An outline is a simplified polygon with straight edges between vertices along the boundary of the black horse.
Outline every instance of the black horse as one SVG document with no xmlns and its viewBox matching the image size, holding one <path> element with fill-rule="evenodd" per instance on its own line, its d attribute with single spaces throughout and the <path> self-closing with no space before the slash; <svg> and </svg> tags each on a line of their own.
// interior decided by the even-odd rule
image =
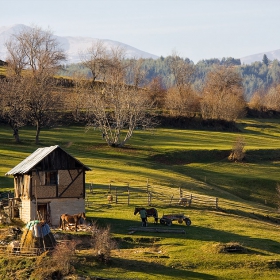
<svg viewBox="0 0 280 280">
<path fill-rule="evenodd" d="M 145 209 L 147 213 L 147 217 L 154 217 L 155 220 L 154 223 L 158 223 L 158 213 L 156 209 L 154 208 L 150 208 L 148 209 L 144 208 Z M 135 216 L 138 212 L 139 213 L 140 210 L 143 209 L 143 207 L 135 207 L 134 214 Z"/>
</svg>

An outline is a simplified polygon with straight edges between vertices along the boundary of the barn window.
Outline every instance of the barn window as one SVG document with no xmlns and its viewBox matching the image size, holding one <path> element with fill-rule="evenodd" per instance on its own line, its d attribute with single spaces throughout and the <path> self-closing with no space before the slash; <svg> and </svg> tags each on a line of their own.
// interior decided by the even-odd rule
<svg viewBox="0 0 280 280">
<path fill-rule="evenodd" d="M 45 172 L 45 185 L 56 185 L 57 183 L 57 172 L 53 171 L 51 172 Z"/>
</svg>

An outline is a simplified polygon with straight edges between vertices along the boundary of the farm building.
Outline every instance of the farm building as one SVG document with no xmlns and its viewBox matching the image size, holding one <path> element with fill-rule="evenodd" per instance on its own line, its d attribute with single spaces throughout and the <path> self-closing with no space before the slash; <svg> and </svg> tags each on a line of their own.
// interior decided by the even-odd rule
<svg viewBox="0 0 280 280">
<path fill-rule="evenodd" d="M 39 148 L 7 173 L 6 175 L 14 175 L 14 205 L 18 205 L 19 218 L 26 223 L 32 220 L 37 219 L 44 220 L 48 223 L 55 226 L 59 225 L 60 215 L 64 213 L 72 214 L 85 212 L 85 173 L 91 169 L 83 164 L 78 160 L 73 157 L 57 145 L 43 148 Z"/>
</svg>

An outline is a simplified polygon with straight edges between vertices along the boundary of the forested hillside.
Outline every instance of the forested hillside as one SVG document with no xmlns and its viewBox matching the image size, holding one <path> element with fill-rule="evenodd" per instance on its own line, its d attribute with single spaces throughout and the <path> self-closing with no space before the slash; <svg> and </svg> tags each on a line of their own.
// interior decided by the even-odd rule
<svg viewBox="0 0 280 280">
<path fill-rule="evenodd" d="M 280 64 L 279 60 L 269 61 L 265 55 L 263 62 L 255 62 L 250 65 L 241 65 L 240 59 L 235 59 L 231 57 L 219 59 L 217 58 L 201 60 L 196 64 L 192 82 L 195 90 L 200 91 L 202 90 L 207 74 L 215 67 L 219 65 L 236 67 L 242 76 L 246 99 L 249 100 L 256 91 L 264 91 L 274 84 L 278 84 L 280 81 Z M 171 55 L 167 57 L 161 57 L 155 60 L 153 59 L 144 59 L 143 64 L 147 73 L 147 80 L 152 81 L 155 77 L 160 77 L 162 84 L 166 89 L 174 85 L 174 78 L 171 73 L 170 66 Z M 72 76 L 78 72 L 90 76 L 90 72 L 81 64 L 70 64 L 72 65 L 67 65 L 58 73 L 61 75 Z M 188 59 L 181 59 L 186 61 L 184 62 L 193 63 Z"/>
</svg>

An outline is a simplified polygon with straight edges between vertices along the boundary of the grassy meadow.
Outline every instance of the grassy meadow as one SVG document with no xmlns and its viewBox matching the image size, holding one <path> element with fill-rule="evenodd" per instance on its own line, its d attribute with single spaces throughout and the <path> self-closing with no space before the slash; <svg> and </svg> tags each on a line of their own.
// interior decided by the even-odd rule
<svg viewBox="0 0 280 280">
<path fill-rule="evenodd" d="M 225 132 L 201 130 L 184 130 L 168 128 L 159 128 L 149 131 L 137 130 L 124 149 L 108 147 L 103 140 L 100 131 L 92 129 L 87 131 L 81 126 L 65 126 L 42 130 L 40 137 L 40 145 L 35 145 L 35 131 L 33 127 L 20 129 L 21 144 L 15 144 L 11 129 L 7 126 L 0 126 L 0 191 L 13 189 L 13 179 L 4 174 L 39 147 L 58 145 L 93 170 L 86 173 L 87 195 L 87 217 L 97 221 L 101 225 L 110 225 L 113 236 L 119 241 L 119 249 L 112 252 L 112 262 L 108 265 L 96 264 L 90 257 L 90 252 L 80 250 L 79 255 L 82 261 L 76 268 L 78 274 L 90 277 L 101 277 L 109 279 L 228 279 L 279 279 L 280 271 L 280 246 L 279 223 L 280 215 L 277 209 L 276 185 L 280 180 L 280 120 L 244 119 L 237 123 L 240 132 Z M 140 204 L 145 205 L 146 201 L 134 200 L 128 205 L 124 203 L 107 203 L 105 194 L 110 184 L 115 189 L 129 185 L 130 189 L 146 189 L 147 181 L 153 189 L 159 189 L 164 193 L 178 193 L 179 187 L 186 193 L 205 195 L 219 198 L 219 208 L 197 206 L 187 207 L 162 204 L 154 205 L 160 213 L 184 213 L 191 218 L 193 224 L 189 227 L 174 222 L 171 228 L 186 229 L 186 234 L 155 233 L 139 232 L 129 234 L 128 227 L 140 225 L 140 217 L 132 215 L 135 205 Z M 230 162 L 227 158 L 237 137 L 243 137 L 245 144 L 246 158 L 243 163 Z M 245 250 L 230 253 L 222 251 L 224 247 L 233 243 L 241 246 Z M 92 183 L 94 191 L 104 192 L 104 198 L 97 203 L 88 189 Z M 148 226 L 152 226 L 151 219 Z"/>
</svg>

